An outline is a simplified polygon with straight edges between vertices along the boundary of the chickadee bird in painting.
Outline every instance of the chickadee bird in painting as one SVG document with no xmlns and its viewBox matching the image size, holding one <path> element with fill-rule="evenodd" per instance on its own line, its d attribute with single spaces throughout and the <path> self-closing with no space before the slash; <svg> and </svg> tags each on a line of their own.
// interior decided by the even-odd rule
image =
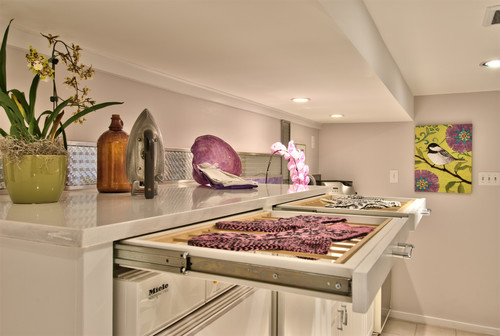
<svg viewBox="0 0 500 336">
<path fill-rule="evenodd" d="M 457 159 L 455 158 L 445 150 L 435 143 L 430 143 L 427 147 L 428 154 L 427 155 L 430 160 L 435 164 L 433 165 L 444 165 L 450 163 L 454 161 L 466 161 L 463 159 Z"/>
</svg>

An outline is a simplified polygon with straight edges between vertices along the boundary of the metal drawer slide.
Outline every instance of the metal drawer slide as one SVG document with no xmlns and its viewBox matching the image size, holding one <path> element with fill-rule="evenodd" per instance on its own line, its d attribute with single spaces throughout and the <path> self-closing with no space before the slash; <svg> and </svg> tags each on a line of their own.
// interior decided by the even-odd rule
<svg viewBox="0 0 500 336">
<path fill-rule="evenodd" d="M 146 247 L 127 245 L 116 243 L 114 247 L 114 263 L 126 266 L 143 268 L 176 273 L 186 273 L 188 265 L 188 252 L 171 251 L 163 249 L 158 249 Z"/>
<path fill-rule="evenodd" d="M 317 291 L 332 294 L 347 296 L 351 296 L 351 279 L 333 276 L 329 276 L 296 270 L 284 269 L 273 267 L 225 260 L 221 260 L 196 256 L 189 256 L 188 252 L 183 252 L 129 245 L 117 243 L 115 247 L 115 253 L 114 262 L 123 266 L 142 268 L 153 270 L 185 274 L 189 271 L 228 277 L 302 289 Z"/>
</svg>

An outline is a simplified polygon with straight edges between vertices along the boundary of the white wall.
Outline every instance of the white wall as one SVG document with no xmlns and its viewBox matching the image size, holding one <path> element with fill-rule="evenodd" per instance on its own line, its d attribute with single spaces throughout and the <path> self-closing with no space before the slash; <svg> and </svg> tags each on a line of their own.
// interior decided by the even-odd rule
<svg viewBox="0 0 500 336">
<path fill-rule="evenodd" d="M 236 151 L 268 153 L 272 144 L 280 140 L 281 127 L 279 119 L 217 103 L 212 102 L 177 93 L 127 79 L 97 70 L 93 79 L 85 84 L 91 88 L 90 96 L 98 102 L 113 101 L 123 101 L 123 105 L 109 107 L 87 115 L 87 121 L 82 125 L 76 124 L 67 128 L 68 140 L 96 142 L 101 133 L 108 130 L 111 114 L 120 114 L 124 123 L 124 131 L 129 132 L 138 115 L 147 107 L 153 115 L 161 130 L 165 147 L 190 148 L 197 136 L 211 134 L 220 137 L 231 145 Z M 8 48 L 7 61 L 8 89 L 16 88 L 28 94 L 32 76 L 27 69 L 24 56 L 26 51 L 15 48 Z M 318 171 L 318 144 L 313 150 L 310 145 L 311 136 L 319 137 L 319 130 L 317 129 L 292 123 L 291 138 L 297 143 L 307 144 L 307 162 L 313 174 Z M 51 82 L 41 83 L 37 102 L 39 111 L 51 108 L 48 98 L 51 94 Z M 0 113 L 0 127 L 8 130 L 8 121 L 4 113 Z M 64 86 L 60 85 L 57 90 L 62 91 Z"/>
<path fill-rule="evenodd" d="M 500 122 L 500 92 L 493 92 L 415 97 L 416 123 L 396 123 L 325 125 L 320 130 L 320 170 L 325 178 L 353 180 L 356 190 L 363 195 L 426 197 L 428 207 L 432 209 L 432 215 L 423 219 L 417 230 L 410 235 L 409 241 L 416 246 L 412 260 L 398 260 L 393 270 L 392 308 L 402 317 L 427 322 L 498 334 L 500 330 L 500 187 L 482 186 L 477 185 L 477 173 L 484 171 L 500 171 L 500 133 L 498 129 Z M 469 123 L 473 123 L 473 194 L 414 193 L 414 125 L 449 123 Z M 399 184 L 389 184 L 389 172 L 392 168 L 399 170 Z"/>
</svg>

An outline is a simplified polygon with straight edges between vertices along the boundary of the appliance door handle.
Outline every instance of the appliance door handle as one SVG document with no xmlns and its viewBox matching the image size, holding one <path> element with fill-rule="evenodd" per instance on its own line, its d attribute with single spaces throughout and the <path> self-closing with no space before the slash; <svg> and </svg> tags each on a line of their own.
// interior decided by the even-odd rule
<svg viewBox="0 0 500 336">
<path fill-rule="evenodd" d="M 345 305 L 341 305 L 341 308 L 336 311 L 339 313 L 339 317 L 337 329 L 339 330 L 343 330 L 343 327 L 348 325 L 348 317 L 347 306 Z"/>
<path fill-rule="evenodd" d="M 410 259 L 411 259 L 412 255 L 412 252 L 414 248 L 414 245 L 410 244 L 403 243 L 399 243 L 398 242 L 397 247 L 402 248 L 402 251 L 392 251 L 392 255 L 399 257 Z"/>
</svg>

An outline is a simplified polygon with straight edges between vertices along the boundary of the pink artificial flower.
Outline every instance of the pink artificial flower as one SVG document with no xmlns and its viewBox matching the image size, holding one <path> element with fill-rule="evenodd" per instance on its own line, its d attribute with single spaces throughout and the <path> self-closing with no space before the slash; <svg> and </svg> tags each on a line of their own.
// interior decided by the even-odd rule
<svg viewBox="0 0 500 336">
<path fill-rule="evenodd" d="M 291 140 L 288 145 L 288 151 L 291 153 L 298 151 L 297 150 L 294 144 L 294 142 L 295 141 Z"/>
<path fill-rule="evenodd" d="M 306 174 L 306 177 L 309 173 L 309 167 L 308 165 L 304 165 L 303 172 L 305 176 Z"/>
<path fill-rule="evenodd" d="M 293 140 L 288 143 L 288 150 L 282 143 L 278 142 L 274 143 L 271 147 L 271 154 L 277 154 L 282 155 L 284 159 L 289 160 L 287 167 L 290 171 L 290 175 L 294 186 L 305 186 L 309 184 L 310 178 L 307 176 L 309 172 L 309 167 L 305 163 L 305 152 L 297 150 L 293 141 Z"/>
<path fill-rule="evenodd" d="M 287 150 L 285 146 L 280 142 L 275 142 L 271 147 L 271 153 L 279 152 Z"/>
</svg>

